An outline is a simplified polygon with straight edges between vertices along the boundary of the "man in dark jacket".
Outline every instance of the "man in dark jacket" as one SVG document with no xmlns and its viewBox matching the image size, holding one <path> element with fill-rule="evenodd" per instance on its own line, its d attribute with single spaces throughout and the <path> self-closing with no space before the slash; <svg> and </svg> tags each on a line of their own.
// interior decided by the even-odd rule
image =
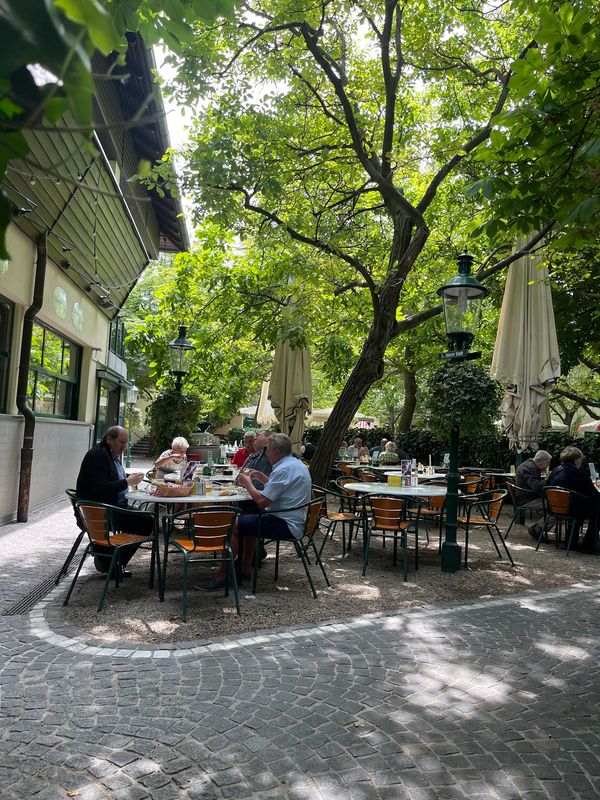
<svg viewBox="0 0 600 800">
<path fill-rule="evenodd" d="M 136 473 L 127 477 L 121 461 L 122 455 L 127 445 L 128 439 L 127 431 L 119 426 L 113 426 L 107 430 L 101 441 L 87 452 L 82 462 L 76 485 L 76 494 L 78 499 L 127 508 L 126 494 L 129 487 L 137 485 L 144 477 L 143 473 Z M 124 532 L 145 536 L 152 532 L 151 522 L 146 518 L 137 519 L 133 516 L 123 515 L 120 527 Z M 97 554 L 94 560 L 96 568 L 103 573 L 108 571 L 110 559 Z M 139 545 L 132 545 L 121 550 L 121 564 L 125 566 Z M 113 553 L 108 546 L 105 551 L 109 557 Z"/>
<path fill-rule="evenodd" d="M 538 450 L 533 457 L 522 462 L 516 470 L 515 483 L 517 489 L 525 490 L 517 493 L 518 502 L 523 504 L 541 508 L 541 501 L 535 497 L 542 498 L 543 489 L 546 484 L 546 479 L 542 474 L 550 466 L 551 456 L 547 451 Z M 528 529 L 531 536 L 537 540 L 543 527 L 543 519 L 541 519 Z"/>
<path fill-rule="evenodd" d="M 582 451 L 575 447 L 569 446 L 563 450 L 560 456 L 561 464 L 553 470 L 548 479 L 547 485 L 572 490 L 583 496 L 574 499 L 571 507 L 579 521 L 573 536 L 572 549 L 577 549 L 582 552 L 598 554 L 597 544 L 600 510 L 600 494 L 587 474 L 581 470 L 583 455 Z M 586 533 L 580 545 L 578 543 L 579 530 L 581 523 L 585 519 L 589 520 Z"/>
</svg>

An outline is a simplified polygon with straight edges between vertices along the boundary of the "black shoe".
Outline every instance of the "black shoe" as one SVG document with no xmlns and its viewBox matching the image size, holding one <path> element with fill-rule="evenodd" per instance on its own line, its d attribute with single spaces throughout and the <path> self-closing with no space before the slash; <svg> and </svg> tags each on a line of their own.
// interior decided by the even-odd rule
<svg viewBox="0 0 600 800">
<path fill-rule="evenodd" d="M 267 557 L 267 552 L 264 546 L 261 546 L 259 557 L 260 562 L 264 561 Z"/>
<path fill-rule="evenodd" d="M 595 545 L 590 545 L 582 544 L 577 548 L 580 553 L 590 555 L 600 555 L 600 548 Z"/>
<path fill-rule="evenodd" d="M 534 525 L 530 527 L 529 526 L 528 531 L 529 535 L 537 541 L 543 531 L 543 529 L 538 527 Z"/>
<path fill-rule="evenodd" d="M 101 573 L 105 574 L 109 571 L 110 563 L 110 559 L 107 559 L 101 556 L 95 555 L 94 558 L 94 565 L 96 570 Z"/>
<path fill-rule="evenodd" d="M 209 580 L 203 581 L 196 585 L 195 588 L 199 591 L 211 592 L 218 591 L 225 588 L 225 580 L 209 579 Z"/>
<path fill-rule="evenodd" d="M 128 570 L 122 570 L 121 573 L 120 577 L 123 578 L 128 578 L 132 577 L 132 571 Z"/>
</svg>

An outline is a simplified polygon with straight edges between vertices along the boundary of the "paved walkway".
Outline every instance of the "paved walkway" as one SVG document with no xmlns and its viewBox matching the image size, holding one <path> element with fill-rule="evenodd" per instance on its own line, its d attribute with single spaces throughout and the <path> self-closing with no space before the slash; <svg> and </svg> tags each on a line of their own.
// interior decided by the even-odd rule
<svg viewBox="0 0 600 800">
<path fill-rule="evenodd" d="M 60 626 L 58 612 L 64 585 L 25 616 L 0 616 L 0 798 L 157 800 L 220 800 L 224 798 L 272 800 L 441 800 L 448 797 L 475 800 L 543 800 L 565 798 L 600 799 L 600 687 L 600 583 L 533 595 L 370 617 L 262 635 L 220 639 L 168 648 L 105 646 Z M 4 610 L 60 564 L 73 536 L 70 507 L 60 507 L 39 515 L 28 524 L 0 527 L 0 607 Z"/>
</svg>

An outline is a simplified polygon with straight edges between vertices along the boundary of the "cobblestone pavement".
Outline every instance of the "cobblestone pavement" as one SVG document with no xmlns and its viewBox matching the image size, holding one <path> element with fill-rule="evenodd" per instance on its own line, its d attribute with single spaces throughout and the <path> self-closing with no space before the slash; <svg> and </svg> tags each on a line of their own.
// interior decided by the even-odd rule
<svg viewBox="0 0 600 800">
<path fill-rule="evenodd" d="M 600 637 L 598 630 L 600 583 L 596 583 L 523 596 L 361 618 L 258 635 L 156 648 L 94 642 L 60 625 L 57 609 L 64 585 L 27 614 L 0 617 L 0 800 L 32 797 L 137 800 L 220 800 L 224 798 L 272 800 L 441 800 L 449 797 L 476 800 L 600 799 Z M 68 544 L 59 535 L 62 510 L 55 514 L 57 535 L 51 543 L 41 541 L 38 523 L 0 527 L 1 604 L 5 610 L 35 580 L 59 566 Z"/>
</svg>

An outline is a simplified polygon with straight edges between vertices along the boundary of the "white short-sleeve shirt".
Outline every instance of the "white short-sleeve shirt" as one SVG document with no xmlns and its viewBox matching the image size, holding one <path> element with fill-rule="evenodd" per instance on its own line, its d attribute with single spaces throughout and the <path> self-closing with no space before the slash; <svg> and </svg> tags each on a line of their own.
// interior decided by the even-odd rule
<svg viewBox="0 0 600 800">
<path fill-rule="evenodd" d="M 307 510 L 306 508 L 290 511 L 279 511 L 283 509 L 289 509 L 307 503 L 311 500 L 311 478 L 308 470 L 301 460 L 291 455 L 283 458 L 275 464 L 267 482 L 262 490 L 262 495 L 273 502 L 266 509 L 267 513 L 272 514 L 285 520 L 292 535 L 298 539 L 302 537 Z"/>
</svg>

